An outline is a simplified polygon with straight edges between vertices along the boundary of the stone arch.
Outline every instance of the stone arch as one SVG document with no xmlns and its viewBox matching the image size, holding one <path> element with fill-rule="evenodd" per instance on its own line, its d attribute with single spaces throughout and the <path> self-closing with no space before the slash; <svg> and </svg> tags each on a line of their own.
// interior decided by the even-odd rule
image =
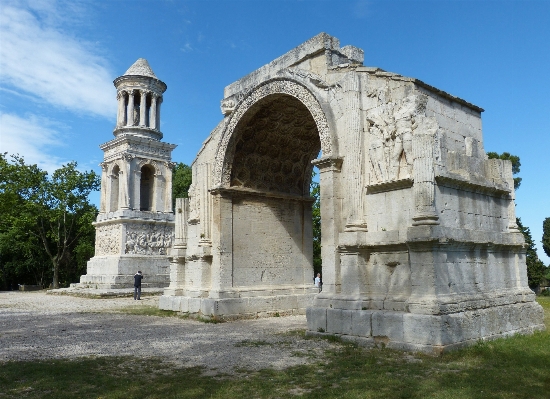
<svg viewBox="0 0 550 399">
<path fill-rule="evenodd" d="M 237 105 L 223 131 L 219 145 L 217 150 L 213 178 L 213 187 L 227 187 L 231 185 L 231 177 L 236 144 L 236 139 L 235 135 L 242 120 L 256 104 L 266 97 L 276 95 L 286 95 L 296 99 L 308 110 L 317 128 L 322 153 L 324 157 L 332 157 L 335 146 L 335 140 L 324 111 L 316 96 L 305 86 L 295 81 L 286 79 L 274 79 L 266 82 L 251 90 Z"/>
<path fill-rule="evenodd" d="M 238 104 L 228 119 L 220 138 L 212 182 L 220 195 L 214 203 L 221 208 L 214 213 L 221 215 L 225 222 L 230 217 L 231 223 L 213 223 L 214 235 L 212 245 L 230 248 L 232 255 L 221 260 L 223 270 L 231 270 L 231 287 L 244 292 L 248 289 L 261 290 L 276 287 L 299 287 L 306 290 L 312 288 L 313 269 L 312 200 L 309 193 L 311 178 L 312 162 L 322 150 L 324 157 L 332 157 L 336 147 L 325 112 L 317 98 L 307 87 L 292 80 L 276 79 L 267 82 L 250 91 Z"/>
</svg>

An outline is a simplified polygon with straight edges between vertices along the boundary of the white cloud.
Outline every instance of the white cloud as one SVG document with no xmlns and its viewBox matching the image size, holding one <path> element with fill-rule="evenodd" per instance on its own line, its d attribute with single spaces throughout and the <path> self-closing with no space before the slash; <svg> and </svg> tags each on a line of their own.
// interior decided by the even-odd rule
<svg viewBox="0 0 550 399">
<path fill-rule="evenodd" d="M 22 118 L 14 114 L 4 113 L 0 113 L 0 152 L 6 152 L 10 155 L 14 155 L 18 154 L 24 158 L 27 164 L 36 164 L 41 168 L 50 173 L 68 161 L 48 155 L 48 149 L 57 146 L 63 146 L 62 138 L 57 128 L 56 123 L 48 119 L 31 115 L 26 118 Z"/>
<path fill-rule="evenodd" d="M 183 52 L 188 52 L 193 51 L 193 47 L 191 45 L 189 41 L 187 41 L 184 45 L 184 46 L 179 49 Z"/>
<path fill-rule="evenodd" d="M 111 119 L 116 113 L 116 103 L 112 81 L 112 74 L 107 67 L 104 59 L 95 53 L 94 45 L 78 39 L 60 29 L 62 25 L 68 26 L 82 18 L 82 4 L 51 2 L 8 2 L 3 5 L 0 15 L 0 34 L 2 41 L 0 48 L 0 83 L 14 90 L 29 93 L 35 98 L 71 112 L 84 113 Z"/>
<path fill-rule="evenodd" d="M 367 0 L 357 0 L 353 6 L 353 14 L 356 18 L 361 19 L 363 19 L 370 15 L 370 10 L 371 2 Z"/>
</svg>

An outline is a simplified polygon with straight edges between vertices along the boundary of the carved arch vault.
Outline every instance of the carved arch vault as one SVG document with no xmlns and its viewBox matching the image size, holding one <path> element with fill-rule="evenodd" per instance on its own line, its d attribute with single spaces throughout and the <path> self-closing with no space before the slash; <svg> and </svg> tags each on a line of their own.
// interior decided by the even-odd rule
<svg viewBox="0 0 550 399">
<path fill-rule="evenodd" d="M 273 179 L 262 183 L 263 187 L 247 187 L 268 190 L 285 191 L 290 194 L 304 195 L 296 188 L 280 190 L 285 184 L 279 181 L 280 175 L 290 173 L 295 175 L 294 187 L 302 180 L 302 191 L 309 187 L 309 178 L 307 170 L 302 178 L 298 178 L 297 163 L 303 163 L 303 159 L 294 159 L 292 166 L 280 159 L 286 154 L 267 154 L 270 148 L 276 151 L 289 140 L 295 157 L 297 157 L 299 143 L 312 143 L 313 130 L 324 157 L 333 155 L 334 139 L 325 113 L 315 95 L 303 85 L 291 80 L 271 80 L 260 85 L 249 92 L 237 105 L 224 129 L 216 154 L 213 182 L 213 187 L 245 186 L 258 184 L 258 177 L 251 179 L 238 174 L 245 169 L 257 172 L 263 172 L 262 166 L 277 169 L 276 163 L 281 162 L 281 169 L 273 171 Z M 276 131 L 280 142 L 275 143 L 273 134 L 266 143 L 260 143 L 254 149 L 252 157 L 235 159 L 235 155 L 239 153 L 245 154 L 252 149 L 243 139 L 243 135 L 254 136 L 255 141 L 262 140 L 254 130 L 258 128 L 262 130 L 268 122 L 281 128 Z M 320 148 L 302 148 L 301 156 L 309 158 L 308 163 L 317 156 Z M 271 158 L 270 166 L 266 165 L 266 158 Z M 264 160 L 258 159 L 258 153 L 263 156 Z M 242 166 L 241 170 L 234 170 L 234 168 Z M 300 131 L 297 138 L 293 133 Z"/>
</svg>

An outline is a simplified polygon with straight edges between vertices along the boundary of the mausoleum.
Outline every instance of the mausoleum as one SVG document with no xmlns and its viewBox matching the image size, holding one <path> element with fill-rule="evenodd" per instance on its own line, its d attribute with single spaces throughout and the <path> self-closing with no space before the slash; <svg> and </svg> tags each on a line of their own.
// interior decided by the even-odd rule
<svg viewBox="0 0 550 399">
<path fill-rule="evenodd" d="M 160 130 L 160 109 L 166 84 L 158 79 L 145 59 L 138 59 L 125 73 L 113 81 L 117 90 L 118 110 L 113 139 L 99 147 L 105 152 L 102 164 L 100 211 L 94 224 L 96 229 L 95 256 L 88 262 L 86 275 L 81 276 L 80 285 L 106 289 L 133 287 L 133 275 L 140 269 L 146 276 L 144 282 L 147 286 L 164 287 L 169 284 L 169 263 L 167 255 L 173 244 L 174 236 L 174 216 L 172 208 L 172 171 L 171 152 L 177 145 L 160 142 L 163 136 Z"/>
</svg>

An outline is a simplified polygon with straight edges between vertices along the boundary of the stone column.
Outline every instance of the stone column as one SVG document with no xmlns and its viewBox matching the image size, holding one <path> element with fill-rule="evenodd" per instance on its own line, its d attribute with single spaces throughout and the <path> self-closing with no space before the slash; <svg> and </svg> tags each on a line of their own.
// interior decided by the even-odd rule
<svg viewBox="0 0 550 399">
<path fill-rule="evenodd" d="M 157 101 L 159 97 L 156 93 L 152 93 L 151 96 L 151 103 L 149 119 L 149 127 L 153 129 L 156 129 L 156 123 L 157 117 L 156 119 L 157 111 Z"/>
<path fill-rule="evenodd" d="M 122 209 L 130 209 L 129 196 L 129 185 L 130 171 L 131 169 L 130 164 L 133 158 L 133 156 L 129 154 L 123 154 L 123 169 L 120 170 L 119 175 L 119 207 Z"/>
<path fill-rule="evenodd" d="M 512 232 L 520 232 L 516 222 L 515 205 L 515 192 L 513 176 L 512 169 L 512 163 L 509 161 L 502 161 L 503 167 L 503 176 L 511 190 L 510 197 L 506 199 L 508 202 L 508 229 Z"/>
<path fill-rule="evenodd" d="M 147 93 L 144 89 L 139 91 L 140 95 L 140 113 L 139 126 L 141 126 L 145 127 L 146 125 L 146 97 Z"/>
<path fill-rule="evenodd" d="M 345 172 L 348 190 L 347 205 L 347 214 L 346 231 L 367 231 L 367 225 L 364 219 L 363 202 L 364 179 L 363 164 L 363 137 L 361 111 L 360 84 L 358 74 L 349 72 L 344 80 L 342 89 L 344 98 L 345 120 L 346 154 L 344 158 Z"/>
<path fill-rule="evenodd" d="M 342 163 L 342 159 L 335 158 L 324 157 L 311 162 L 319 168 L 320 174 L 320 194 L 321 228 L 322 232 L 321 237 L 321 252 L 323 272 L 323 290 L 321 295 L 339 293 L 341 284 L 340 263 L 340 257 L 337 249 L 338 245 L 339 229 L 341 218 L 340 210 L 341 204 L 338 195 L 340 190 L 338 182 L 341 170 Z"/>
<path fill-rule="evenodd" d="M 126 92 L 122 90 L 117 93 L 118 106 L 117 121 L 117 127 L 120 126 L 124 126 L 125 124 L 125 96 Z"/>
<path fill-rule="evenodd" d="M 132 90 L 128 91 L 128 102 L 126 116 L 126 125 L 129 126 L 133 126 L 134 114 L 134 92 L 135 91 Z"/>
<path fill-rule="evenodd" d="M 106 173 L 106 177 L 105 204 L 105 212 L 112 212 L 112 190 L 112 173 L 108 173 L 107 175 Z M 106 167 L 106 172 L 108 171 L 109 167 Z"/>
<path fill-rule="evenodd" d="M 156 173 L 153 174 L 153 195 L 151 207 L 151 211 L 155 212 L 162 211 L 161 207 L 162 205 L 162 191 L 164 185 L 162 181 L 163 176 L 157 164 L 153 161 L 152 163 Z"/>
<path fill-rule="evenodd" d="M 164 212 L 168 213 L 172 213 L 172 189 L 173 169 L 175 166 L 175 164 L 171 162 L 164 162 L 165 170 L 165 193 Z"/>
<path fill-rule="evenodd" d="M 220 292 L 231 290 L 233 286 L 233 257 L 232 253 L 233 245 L 233 226 L 232 199 L 229 195 L 220 193 L 219 191 L 214 191 L 210 194 L 212 197 L 212 218 L 213 222 L 212 237 L 212 247 L 204 246 L 202 247 L 204 251 L 211 249 L 212 253 L 211 274 L 211 297 L 220 297 Z"/>
<path fill-rule="evenodd" d="M 200 194 L 202 206 L 200 208 L 200 221 L 201 237 L 199 245 L 212 245 L 211 234 L 211 225 L 212 221 L 211 217 L 212 197 L 209 191 L 209 183 L 211 179 L 211 168 L 210 164 L 206 163 L 197 166 L 200 168 L 200 181 L 198 182 L 200 185 Z"/>
<path fill-rule="evenodd" d="M 175 224 L 175 237 L 174 248 L 186 248 L 187 232 L 187 224 L 189 204 L 189 198 L 177 198 L 176 201 Z"/>
<path fill-rule="evenodd" d="M 176 201 L 175 224 L 175 240 L 174 245 L 169 255 L 170 257 L 170 285 L 165 291 L 165 295 L 170 295 L 179 296 L 183 295 L 183 291 L 185 286 L 185 269 L 187 226 L 188 204 L 188 198 L 177 198 Z"/>
<path fill-rule="evenodd" d="M 136 165 L 136 169 L 134 172 L 135 176 L 134 177 L 134 181 L 133 202 L 133 208 L 138 211 L 142 208 L 140 203 L 141 197 L 140 193 L 141 187 L 141 170 L 139 166 L 139 164 Z"/>
<path fill-rule="evenodd" d="M 104 213 L 107 212 L 107 208 L 106 203 L 108 197 L 107 194 L 107 185 L 108 187 L 107 180 L 107 172 L 108 166 L 105 162 L 101 162 L 100 165 L 102 169 L 101 182 L 101 187 L 100 208 L 100 213 Z"/>
<path fill-rule="evenodd" d="M 418 131 L 423 129 L 417 129 L 413 137 L 412 149 L 413 155 L 413 173 L 414 179 L 413 192 L 415 204 L 415 213 L 413 217 L 412 225 L 435 225 L 439 224 L 439 219 L 435 207 L 435 178 L 433 153 L 435 142 L 435 132 L 431 131 Z"/>
</svg>

